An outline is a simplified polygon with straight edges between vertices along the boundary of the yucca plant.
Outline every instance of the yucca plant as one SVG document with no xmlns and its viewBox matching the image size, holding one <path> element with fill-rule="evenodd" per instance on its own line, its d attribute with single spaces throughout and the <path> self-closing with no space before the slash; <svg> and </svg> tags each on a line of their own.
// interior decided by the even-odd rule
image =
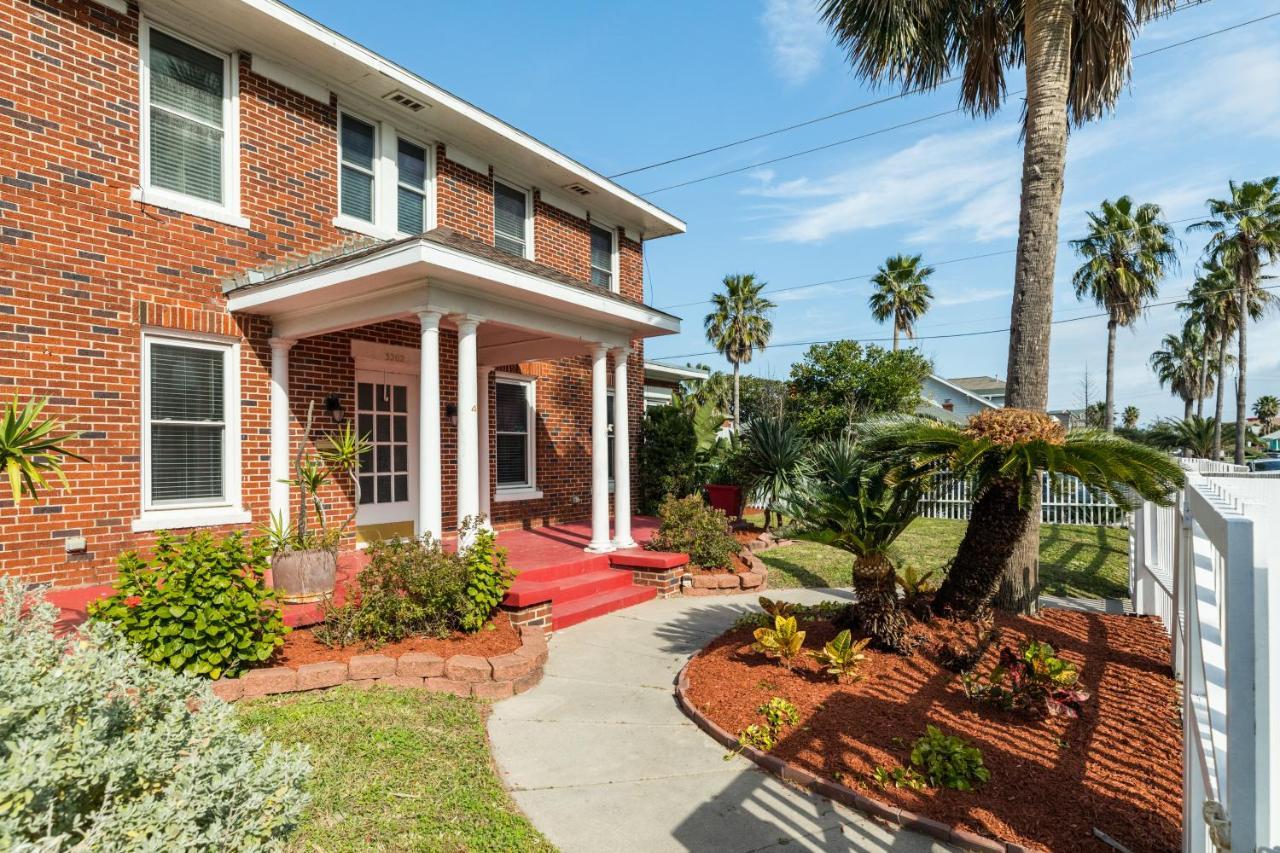
<svg viewBox="0 0 1280 853">
<path fill-rule="evenodd" d="M 782 616 L 775 616 L 774 628 L 764 627 L 756 629 L 753 634 L 755 641 L 753 649 L 779 661 L 782 665 L 790 669 L 801 651 L 807 632 L 798 629 L 796 617 Z"/>
<path fill-rule="evenodd" d="M 1067 431 L 1058 420 L 1041 412 L 1004 408 L 985 411 L 972 417 L 964 427 L 923 418 L 885 419 L 866 425 L 862 433 L 866 447 L 889 462 L 888 478 L 898 483 L 925 483 L 946 473 L 969 479 L 974 497 L 969 524 L 947 577 L 934 599 L 934 611 L 968 618 L 988 608 L 1020 538 L 1032 520 L 1033 499 L 1043 474 L 1052 480 L 1073 476 L 1091 494 L 1108 496 L 1120 506 L 1133 506 L 1136 496 L 1167 506 L 1184 480 L 1182 470 L 1166 453 L 1093 428 Z M 1024 577 L 1013 598 L 1016 608 L 1027 613 L 1035 610 L 1039 578 Z"/>
<path fill-rule="evenodd" d="M 79 437 L 79 432 L 60 432 L 64 427 L 63 422 L 50 418 L 40 418 L 48 399 L 30 400 L 23 406 L 16 394 L 0 413 L 0 468 L 7 474 L 12 500 L 19 505 L 25 496 L 39 501 L 39 490 L 49 488 L 50 477 L 66 488 L 68 482 L 62 467 L 66 457 L 85 461 L 83 457 L 65 448 L 64 444 Z"/>
<path fill-rule="evenodd" d="M 837 681 L 843 683 L 855 682 L 863 678 L 857 671 L 866 657 L 863 652 L 872 639 L 868 637 L 853 642 L 851 630 L 845 629 L 840 632 L 819 651 L 811 652 L 811 657 L 823 664 L 827 673 L 836 677 Z"/>
<path fill-rule="evenodd" d="M 764 527 L 770 529 L 771 515 L 776 512 L 779 503 L 799 486 L 806 471 L 807 440 L 796 425 L 782 417 L 753 419 L 747 426 L 744 434 L 741 464 L 749 493 L 764 503 Z"/>
</svg>

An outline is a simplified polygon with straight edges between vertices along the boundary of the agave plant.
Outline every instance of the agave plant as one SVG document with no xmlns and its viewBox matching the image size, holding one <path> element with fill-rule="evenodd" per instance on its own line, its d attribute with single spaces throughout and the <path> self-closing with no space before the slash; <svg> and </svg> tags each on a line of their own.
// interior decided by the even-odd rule
<svg viewBox="0 0 1280 853">
<path fill-rule="evenodd" d="M 40 417 L 48 399 L 29 401 L 23 406 L 16 395 L 0 412 L 0 468 L 7 474 L 12 498 L 15 504 L 20 504 L 25 496 L 38 501 L 40 489 L 49 488 L 49 479 L 53 478 L 65 487 L 68 481 L 61 467 L 66 457 L 84 461 L 84 457 L 65 449 L 64 444 L 79 437 L 79 432 L 60 432 L 64 425 L 56 419 Z"/>
<path fill-rule="evenodd" d="M 934 611 L 968 618 L 988 608 L 1022 535 L 1032 520 L 1033 500 L 1043 475 L 1052 480 L 1073 476 L 1092 495 L 1107 495 L 1120 506 L 1133 506 L 1136 496 L 1167 506 L 1184 479 L 1180 467 L 1163 452 L 1096 429 L 1066 430 L 1058 421 L 1045 413 L 1008 408 L 985 411 L 972 417 L 964 427 L 921 418 L 885 419 L 866 426 L 863 441 L 872 452 L 888 460 L 890 480 L 923 483 L 947 472 L 970 480 L 974 500 L 966 532 L 947 577 L 934 599 Z M 1034 611 L 1038 592 L 1038 578 L 1023 578 L 1015 603 L 1019 610 Z"/>
<path fill-rule="evenodd" d="M 802 432 L 793 423 L 782 417 L 772 418 L 757 418 L 748 424 L 744 433 L 742 465 L 750 493 L 763 501 L 765 512 L 765 528 L 770 529 L 771 514 L 775 512 L 781 500 L 799 487 L 806 472 L 806 458 L 807 442 Z"/>
<path fill-rule="evenodd" d="M 295 478 L 284 482 L 299 489 L 299 509 L 297 524 L 285 524 L 281 518 L 273 514 L 270 525 L 263 530 L 269 537 L 275 551 L 306 550 L 315 547 L 329 547 L 353 522 L 360 503 L 361 490 L 357 472 L 361 457 L 372 449 L 367 437 L 359 435 L 348 420 L 338 431 L 327 433 L 313 455 L 304 455 L 305 446 L 300 446 L 295 463 Z M 353 490 L 352 511 L 339 527 L 329 530 L 327 523 L 325 505 L 320 496 L 321 491 L 337 478 L 344 478 L 350 481 Z M 308 503 L 315 514 L 319 530 L 315 532 L 308 531 Z M 305 435 L 310 435 L 314 406 L 314 402 L 308 408 Z"/>
</svg>

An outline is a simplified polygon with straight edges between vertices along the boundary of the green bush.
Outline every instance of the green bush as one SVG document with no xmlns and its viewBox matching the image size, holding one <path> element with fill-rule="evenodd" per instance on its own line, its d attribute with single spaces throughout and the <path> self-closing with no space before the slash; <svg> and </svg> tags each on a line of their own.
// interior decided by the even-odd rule
<svg viewBox="0 0 1280 853">
<path fill-rule="evenodd" d="M 309 772 L 305 750 L 267 745 L 259 733 L 243 731 L 232 708 L 214 697 L 208 682 L 150 665 L 111 626 L 91 623 L 65 638 L 54 634 L 57 609 L 39 599 L 28 598 L 16 578 L 0 578 L 0 849 L 122 851 L 127 850 L 276 849 L 291 835 L 308 800 L 303 787 Z"/>
<path fill-rule="evenodd" d="M 686 553 L 693 565 L 708 568 L 730 568 L 733 564 L 733 558 L 741 548 L 731 532 L 728 517 L 720 510 L 707 506 L 699 494 L 681 498 L 669 495 L 658 508 L 659 527 L 647 546 L 653 550 Z"/>
<path fill-rule="evenodd" d="M 468 578 L 466 593 L 470 606 L 461 616 L 461 627 L 468 632 L 478 631 L 490 620 L 515 578 L 515 574 L 508 567 L 505 549 L 496 547 L 494 531 L 479 527 L 473 519 L 467 519 L 464 525 L 464 538 L 470 538 L 471 544 L 462 555 L 466 565 Z"/>
<path fill-rule="evenodd" d="M 150 561 L 133 552 L 125 552 L 118 560 L 120 571 L 113 595 L 89 606 L 93 620 L 114 624 L 146 660 L 183 673 L 211 678 L 234 677 L 246 668 L 269 659 L 290 630 L 284 625 L 280 607 L 263 578 L 270 552 L 264 539 L 246 540 L 237 532 L 220 539 L 202 531 L 180 540 L 162 532 L 158 537 Z"/>
<path fill-rule="evenodd" d="M 934 725 L 927 725 L 926 734 L 913 744 L 910 758 L 913 765 L 918 768 L 930 785 L 962 791 L 968 791 L 990 779 L 990 771 L 983 766 L 983 757 L 980 750 L 957 736 L 945 735 Z"/>
<path fill-rule="evenodd" d="M 637 486 L 640 512 L 653 515 L 667 494 L 682 497 L 691 493 L 702 484 L 695 482 L 697 466 L 697 439 L 692 418 L 676 406 L 660 406 L 648 410 L 644 417 L 639 455 Z"/>
</svg>

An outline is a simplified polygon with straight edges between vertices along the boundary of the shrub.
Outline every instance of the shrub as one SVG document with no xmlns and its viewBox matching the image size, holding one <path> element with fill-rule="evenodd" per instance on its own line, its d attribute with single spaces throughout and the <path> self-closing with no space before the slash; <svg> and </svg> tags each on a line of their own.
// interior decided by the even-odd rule
<svg viewBox="0 0 1280 853">
<path fill-rule="evenodd" d="M 925 778 L 913 768 L 896 767 L 891 769 L 876 765 L 873 771 L 872 779 L 880 788 L 887 788 L 891 786 L 918 791 L 924 790 L 927 786 Z"/>
<path fill-rule="evenodd" d="M 706 568 L 730 568 L 733 564 L 733 558 L 740 550 L 737 540 L 731 533 L 728 519 L 722 511 L 707 506 L 699 494 L 681 498 L 668 496 L 658 509 L 659 528 L 648 544 L 651 550 L 682 552 L 688 555 L 692 564 Z"/>
<path fill-rule="evenodd" d="M 91 623 L 66 638 L 55 635 L 56 609 L 41 600 L 27 598 L 17 580 L 0 577 L 0 848 L 36 850 L 253 850 L 277 848 L 292 832 L 308 799 L 302 787 L 309 772 L 305 750 L 268 746 L 259 734 L 242 730 L 232 707 L 215 698 L 207 682 L 148 664 L 112 626 Z"/>
<path fill-rule="evenodd" d="M 945 735 L 934 725 L 927 725 L 925 735 L 917 740 L 913 745 L 910 757 L 911 763 L 919 770 L 930 785 L 962 791 L 972 790 L 975 786 L 989 780 L 990 772 L 983 765 L 983 758 L 980 750 L 957 736 Z"/>
<path fill-rule="evenodd" d="M 971 698 L 996 705 L 1004 709 L 1033 715 L 1045 712 L 1052 716 L 1078 717 L 1090 694 L 1077 687 L 1078 671 L 1074 665 L 1058 656 L 1050 644 L 1029 640 L 1018 654 L 1007 646 L 1001 649 L 999 663 L 992 670 L 985 685 L 969 673 L 961 678 L 967 695 Z"/>
<path fill-rule="evenodd" d="M 813 658 L 823 664 L 828 674 L 835 676 L 838 682 L 849 683 L 861 680 L 862 676 L 857 671 L 866 657 L 863 651 L 871 641 L 869 637 L 854 642 L 850 630 L 846 629 L 839 632 L 835 638 L 824 645 L 822 651 L 810 652 Z"/>
<path fill-rule="evenodd" d="M 667 495 L 682 497 L 693 492 L 697 485 L 694 480 L 696 465 L 697 439 L 692 419 L 687 413 L 674 406 L 660 406 L 648 410 L 644 417 L 639 455 L 637 491 L 641 513 L 653 514 Z"/>
<path fill-rule="evenodd" d="M 288 630 L 273 592 L 262 580 L 268 561 L 268 547 L 262 539 L 246 540 L 237 532 L 219 539 L 204 531 L 178 540 L 163 532 L 158 537 L 150 560 L 144 560 L 134 551 L 119 556 L 120 573 L 112 596 L 90 605 L 89 612 L 95 621 L 113 623 L 146 660 L 184 673 L 212 678 L 233 677 L 249 666 L 266 661 L 283 642 Z"/>
<path fill-rule="evenodd" d="M 468 576 L 466 595 L 471 606 L 462 614 L 460 622 L 463 629 L 470 632 L 478 631 L 488 622 L 514 580 L 515 574 L 508 567 L 505 549 L 496 547 L 494 531 L 480 527 L 476 520 L 469 518 L 464 522 L 463 537 L 471 540 L 471 544 L 463 554 Z"/>
<path fill-rule="evenodd" d="M 773 749 L 781 732 L 785 728 L 796 725 L 799 720 L 799 713 L 795 705 L 784 698 L 775 696 L 765 704 L 758 707 L 757 712 L 765 718 L 764 724 L 752 724 L 740 731 L 738 736 L 739 748 L 725 756 L 726 760 L 740 753 L 743 749 L 750 747 L 762 752 L 767 752 Z"/>
<path fill-rule="evenodd" d="M 754 631 L 755 642 L 752 647 L 755 651 L 764 653 L 768 657 L 778 659 L 783 666 L 791 669 L 795 659 L 801 652 L 806 633 L 797 629 L 796 617 L 775 615 L 774 628 L 762 627 Z"/>
</svg>

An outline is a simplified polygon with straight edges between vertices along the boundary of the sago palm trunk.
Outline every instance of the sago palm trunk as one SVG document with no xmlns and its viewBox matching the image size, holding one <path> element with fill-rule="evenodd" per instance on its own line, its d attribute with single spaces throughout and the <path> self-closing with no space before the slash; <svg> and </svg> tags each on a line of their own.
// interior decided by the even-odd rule
<svg viewBox="0 0 1280 853">
<path fill-rule="evenodd" d="M 1224 414 L 1224 403 L 1226 364 L 1226 351 L 1227 343 L 1225 335 L 1218 340 L 1218 362 L 1217 369 L 1218 373 L 1215 404 L 1215 420 L 1211 450 L 1211 458 L 1217 460 L 1221 457 L 1222 447 L 1222 422 Z"/>
<path fill-rule="evenodd" d="M 907 621 L 901 609 L 897 595 L 894 567 L 886 555 L 855 556 L 852 583 L 856 599 L 851 612 L 856 628 L 872 638 L 875 645 L 886 650 L 901 650 Z"/>
<path fill-rule="evenodd" d="M 1006 406 L 1042 411 L 1047 407 L 1049 356 L 1054 278 L 1067 139 L 1067 105 L 1074 0 L 1027 0 L 1024 9 L 1026 56 L 1027 102 L 1019 229 L 1010 329 Z M 1028 612 L 1035 611 L 1039 552 L 1039 496 L 1037 492 L 1029 522 L 1024 524 L 1012 552 L 1007 555 L 1000 597 L 1000 605 Z"/>
<path fill-rule="evenodd" d="M 1115 409 L 1114 384 L 1117 322 L 1112 318 L 1108 323 L 1108 335 L 1105 385 L 1105 406 L 1103 426 L 1107 432 L 1114 432 L 1114 413 Z"/>
<path fill-rule="evenodd" d="M 999 585 L 1002 593 L 1007 585 L 1007 567 L 1026 538 L 1028 528 L 1033 527 L 1039 511 L 1039 501 L 1035 501 L 1035 508 L 1019 506 L 1019 487 L 1016 480 L 1001 480 L 993 483 L 974 502 L 969 523 L 950 570 L 934 599 L 934 611 L 940 615 L 950 615 L 968 619 L 989 606 Z M 1028 574 L 1018 579 L 1016 590 L 1020 598 L 1011 603 L 1023 609 L 1030 607 L 1021 598 L 1035 597 L 1039 579 L 1028 569 Z"/>
<path fill-rule="evenodd" d="M 1247 422 L 1247 391 L 1246 387 L 1247 371 L 1247 342 L 1248 316 L 1244 308 L 1246 301 L 1245 297 L 1249 290 L 1242 281 L 1238 302 L 1241 308 L 1239 317 L 1236 412 L 1234 463 L 1243 466 L 1245 458 Z"/>
</svg>

